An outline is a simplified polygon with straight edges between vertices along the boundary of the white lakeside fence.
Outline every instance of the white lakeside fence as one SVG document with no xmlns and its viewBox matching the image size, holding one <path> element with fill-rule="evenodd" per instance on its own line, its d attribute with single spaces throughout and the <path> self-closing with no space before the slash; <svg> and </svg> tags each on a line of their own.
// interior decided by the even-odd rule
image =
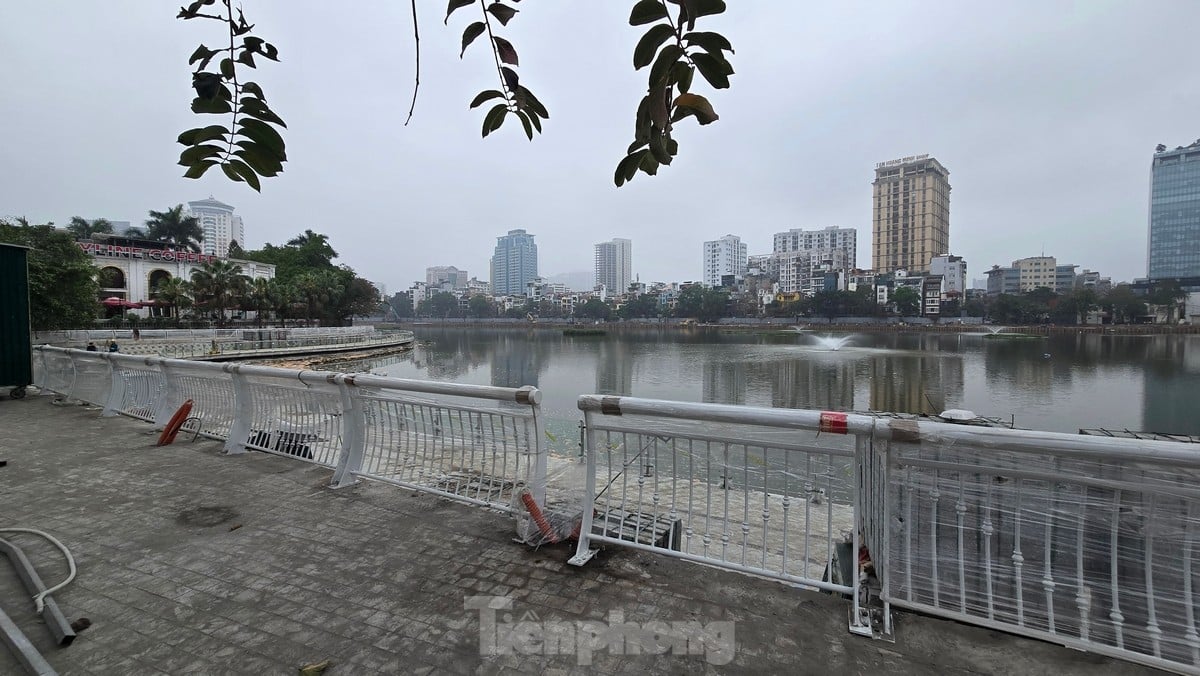
<svg viewBox="0 0 1200 676">
<path fill-rule="evenodd" d="M 39 387 L 103 407 L 103 415 L 125 414 L 164 427 L 184 401 L 192 400 L 191 423 L 184 431 L 224 441 L 226 452 L 233 454 L 256 450 L 275 453 L 335 469 L 332 486 L 343 486 L 363 477 L 510 512 L 515 491 L 528 490 L 539 504 L 544 504 L 546 450 L 540 406 L 541 392 L 533 387 L 509 388 L 401 379 L 368 375 L 295 370 L 231 363 L 220 364 L 40 346 L 34 348 L 35 380 Z"/>
<path fill-rule="evenodd" d="M 585 563 L 597 545 L 628 547 L 852 596 L 851 630 L 891 633 L 890 606 L 902 607 L 1183 673 L 1200 674 L 1200 636 L 1196 624 L 1196 541 L 1200 526 L 1200 452 L 1186 444 L 970 426 L 830 412 L 761 408 L 586 395 L 579 397 L 586 433 L 581 485 L 568 486 L 582 521 L 574 564 Z M 538 391 L 175 360 L 35 347 L 36 382 L 41 387 L 162 425 L 183 399 L 194 399 L 206 435 L 225 440 L 231 454 L 253 447 L 334 468 L 334 486 L 363 476 L 511 512 L 513 492 L 527 486 L 544 507 L 547 453 Z M 875 569 L 873 605 L 883 606 L 874 624 L 859 587 L 859 547 Z M 850 557 L 851 577 L 835 575 L 835 550 Z"/>
</svg>

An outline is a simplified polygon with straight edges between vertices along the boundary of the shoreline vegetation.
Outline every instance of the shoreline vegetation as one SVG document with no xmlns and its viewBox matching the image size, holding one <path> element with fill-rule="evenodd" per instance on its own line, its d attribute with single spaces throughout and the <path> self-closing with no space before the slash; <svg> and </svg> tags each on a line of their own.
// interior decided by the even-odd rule
<svg viewBox="0 0 1200 676">
<path fill-rule="evenodd" d="M 571 324 L 568 320 L 540 320 L 535 323 L 515 320 L 461 319 L 416 319 L 393 323 L 375 323 L 376 327 L 382 329 L 474 328 L 514 330 L 550 330 L 569 335 L 598 335 L 602 332 L 648 331 L 669 331 L 683 333 L 699 331 L 762 333 L 796 333 L 798 328 L 805 332 L 824 333 L 899 333 L 903 332 L 984 334 L 995 338 L 1026 337 L 1066 334 L 1130 335 L 1161 335 L 1200 334 L 1200 325 L 1130 324 L 1108 325 L 1005 325 L 999 333 L 992 333 L 1001 326 L 990 324 L 926 323 L 831 323 L 824 320 L 781 323 L 746 323 L 686 324 L 677 319 L 658 321 L 627 321 Z"/>
</svg>

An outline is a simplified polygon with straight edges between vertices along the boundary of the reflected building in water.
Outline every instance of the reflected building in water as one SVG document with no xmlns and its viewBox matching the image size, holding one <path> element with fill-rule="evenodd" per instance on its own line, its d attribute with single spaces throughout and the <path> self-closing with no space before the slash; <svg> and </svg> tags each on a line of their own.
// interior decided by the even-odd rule
<svg viewBox="0 0 1200 676">
<path fill-rule="evenodd" d="M 1152 358 L 1146 361 L 1143 382 L 1143 431 L 1177 434 L 1200 435 L 1200 353 L 1200 339 L 1179 340 L 1174 336 L 1155 336 L 1149 339 Z"/>
<path fill-rule="evenodd" d="M 612 394 L 626 396 L 632 394 L 633 370 L 634 363 L 632 345 L 625 341 L 606 341 L 599 343 L 595 373 L 595 392 L 601 394 Z"/>
<path fill-rule="evenodd" d="M 746 397 L 748 378 L 748 364 L 740 362 L 705 362 L 703 366 L 702 395 L 701 401 L 707 403 L 719 403 L 741 405 L 746 404 Z"/>
<path fill-rule="evenodd" d="M 840 359 L 830 361 L 817 359 L 800 359 L 770 365 L 772 385 L 772 407 L 831 410 L 854 410 L 854 393 L 856 360 Z"/>
<path fill-rule="evenodd" d="M 494 345 L 494 352 L 491 358 L 491 377 L 490 381 L 493 386 L 506 387 L 538 386 L 540 373 L 545 367 L 549 357 L 548 351 L 524 334 L 516 332 L 511 333 L 499 332 L 489 341 Z"/>
<path fill-rule="evenodd" d="M 964 369 L 962 356 L 950 353 L 937 353 L 937 356 L 896 356 L 878 357 L 871 359 L 867 368 L 870 385 L 870 411 L 935 415 L 949 408 L 956 408 L 963 398 L 964 382 Z"/>
</svg>

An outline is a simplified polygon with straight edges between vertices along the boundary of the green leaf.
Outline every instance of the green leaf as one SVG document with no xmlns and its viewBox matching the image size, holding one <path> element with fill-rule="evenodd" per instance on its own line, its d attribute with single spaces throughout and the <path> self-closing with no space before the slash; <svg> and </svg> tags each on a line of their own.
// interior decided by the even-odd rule
<svg viewBox="0 0 1200 676">
<path fill-rule="evenodd" d="M 651 88 L 657 87 L 662 85 L 668 72 L 673 64 L 683 55 L 683 51 L 678 45 L 670 44 L 665 47 L 659 52 L 658 56 L 651 67 L 648 80 Z"/>
<path fill-rule="evenodd" d="M 692 61 L 701 74 L 714 88 L 721 89 L 730 87 L 728 75 L 732 73 L 732 67 L 723 59 L 719 61 L 711 55 L 706 53 L 692 54 Z"/>
<path fill-rule="evenodd" d="M 283 171 L 282 163 L 262 151 L 261 147 L 252 142 L 242 141 L 237 144 L 242 148 L 232 153 L 241 158 L 260 175 L 266 177 L 272 177 Z"/>
<path fill-rule="evenodd" d="M 683 36 L 683 40 L 690 45 L 698 46 L 717 57 L 723 58 L 722 54 L 722 50 L 728 51 L 734 53 L 731 44 L 723 35 L 713 32 L 702 32 L 698 31 L 687 33 Z"/>
<path fill-rule="evenodd" d="M 233 170 L 244 179 L 247 184 L 260 193 L 261 189 L 259 178 L 255 171 L 243 161 L 231 159 L 223 167 L 228 166 L 232 166 Z"/>
<path fill-rule="evenodd" d="M 619 187 L 624 183 L 630 180 L 635 176 L 644 157 L 649 156 L 649 150 L 643 149 L 628 154 L 618 165 L 614 177 L 616 185 Z"/>
<path fill-rule="evenodd" d="M 673 103 L 677 110 L 677 114 L 681 113 L 685 116 L 690 114 L 695 116 L 700 125 L 707 125 L 719 119 L 711 104 L 705 97 L 694 94 L 680 94 Z"/>
<path fill-rule="evenodd" d="M 486 138 L 489 134 L 499 128 L 502 124 L 507 112 L 507 108 L 506 104 L 497 104 L 486 114 L 483 123 L 482 136 Z"/>
<path fill-rule="evenodd" d="M 678 62 L 672 66 L 670 77 L 670 81 L 676 85 L 681 93 L 687 93 L 690 88 L 694 74 L 694 68 L 685 62 Z"/>
<path fill-rule="evenodd" d="M 229 100 L 219 99 L 215 99 L 211 100 L 198 97 L 192 101 L 191 108 L 192 112 L 198 114 L 224 114 L 233 112 Z"/>
<path fill-rule="evenodd" d="M 472 101 L 469 106 L 469 108 L 474 108 L 489 100 L 497 98 L 503 98 L 504 96 L 503 92 L 496 90 L 485 90 L 477 95 Z"/>
<path fill-rule="evenodd" d="M 528 139 L 532 142 L 533 136 L 533 131 L 529 115 L 522 111 L 517 111 L 516 115 L 521 122 Z"/>
<path fill-rule="evenodd" d="M 665 147 L 672 157 L 676 156 L 678 153 L 678 142 L 673 139 L 666 139 L 665 143 Z"/>
<path fill-rule="evenodd" d="M 238 133 L 260 144 L 280 161 L 286 160 L 285 145 L 283 140 L 277 131 L 266 123 L 252 118 L 241 118 L 238 123 L 239 129 Z"/>
<path fill-rule="evenodd" d="M 660 20 L 668 17 L 666 9 L 658 0 L 641 0 L 635 4 L 632 10 L 629 21 L 631 26 L 636 26 L 645 24 Z"/>
<path fill-rule="evenodd" d="M 449 0 L 446 17 L 444 23 L 444 24 L 448 24 L 448 20 L 451 14 L 458 9 L 474 4 L 474 0 Z"/>
<path fill-rule="evenodd" d="M 656 128 L 652 130 L 648 147 L 657 162 L 664 165 L 669 165 L 672 159 L 671 155 L 667 152 L 665 145 L 665 140 L 660 129 Z"/>
<path fill-rule="evenodd" d="M 192 164 L 184 174 L 185 178 L 197 179 L 203 176 L 209 168 L 217 164 L 217 161 L 205 160 Z"/>
<path fill-rule="evenodd" d="M 507 67 L 501 67 L 501 73 L 505 83 L 510 91 L 515 92 L 519 85 L 519 78 L 516 72 Z"/>
<path fill-rule="evenodd" d="M 190 129 L 180 134 L 177 140 L 180 144 L 191 146 L 213 140 L 221 139 L 228 133 L 228 129 L 221 125 L 211 125 L 206 127 Z"/>
<path fill-rule="evenodd" d="M 516 66 L 519 65 L 518 60 L 518 56 L 514 48 L 510 42 L 503 38 L 497 36 L 493 38 L 499 57 L 501 62 Z"/>
<path fill-rule="evenodd" d="M 465 49 L 480 35 L 486 30 L 486 24 L 480 20 L 469 25 L 464 31 L 462 39 L 462 47 L 460 53 L 460 59 L 465 53 Z"/>
<path fill-rule="evenodd" d="M 535 96 L 531 91 L 522 86 L 518 86 L 514 91 L 517 101 L 518 107 L 529 110 L 544 119 L 549 119 L 548 111 L 545 107 Z"/>
<path fill-rule="evenodd" d="M 235 74 L 233 62 L 230 58 L 226 58 L 221 60 L 219 69 L 222 77 L 226 79 L 233 79 Z"/>
<path fill-rule="evenodd" d="M 201 160 L 203 160 L 220 155 L 224 151 L 220 147 L 212 145 L 199 145 L 189 147 L 181 152 L 178 164 L 182 166 L 190 166 Z"/>
<path fill-rule="evenodd" d="M 193 53 L 190 57 L 188 63 L 190 65 L 199 61 L 204 62 L 196 69 L 202 70 L 206 67 L 211 58 L 218 53 L 218 50 L 212 50 L 201 44 Z"/>
<path fill-rule="evenodd" d="M 244 97 L 241 101 L 241 111 L 260 120 L 272 123 L 282 127 L 287 128 L 285 122 L 272 111 L 259 99 L 251 97 Z"/>
<path fill-rule="evenodd" d="M 266 99 L 259 85 L 254 82 L 246 82 L 239 85 L 243 93 L 248 94 L 252 94 L 261 100 L 266 104 Z"/>
<path fill-rule="evenodd" d="M 507 24 L 518 11 L 499 2 L 495 2 L 487 7 L 487 11 L 497 18 L 501 24 L 506 26 Z"/>
<path fill-rule="evenodd" d="M 635 115 L 635 140 L 644 144 L 649 138 L 651 124 L 650 115 L 650 96 L 646 95 L 641 100 Z"/>
<path fill-rule="evenodd" d="M 527 116 L 530 121 L 535 129 L 538 133 L 542 133 L 541 121 L 536 113 L 534 114 L 530 114 L 527 111 Z"/>
<path fill-rule="evenodd" d="M 638 169 L 649 175 L 656 175 L 660 164 L 653 154 L 647 153 L 642 158 L 638 165 Z"/>
<path fill-rule="evenodd" d="M 252 68 L 256 67 L 253 58 L 253 53 L 247 50 L 242 50 L 237 59 L 238 62 L 246 65 Z"/>
<path fill-rule="evenodd" d="M 228 164 L 222 164 L 220 165 L 227 177 L 236 182 L 244 182 L 244 179 Z"/>
<path fill-rule="evenodd" d="M 639 149 L 647 146 L 649 142 L 648 140 L 643 140 L 641 141 L 635 141 L 631 143 L 627 150 L 627 154 L 630 154 L 634 152 Z"/>
<path fill-rule="evenodd" d="M 639 41 L 634 51 L 633 60 L 636 71 L 652 63 L 655 54 L 664 41 L 674 34 L 674 30 L 670 25 L 660 23 L 653 25 Z"/>
</svg>

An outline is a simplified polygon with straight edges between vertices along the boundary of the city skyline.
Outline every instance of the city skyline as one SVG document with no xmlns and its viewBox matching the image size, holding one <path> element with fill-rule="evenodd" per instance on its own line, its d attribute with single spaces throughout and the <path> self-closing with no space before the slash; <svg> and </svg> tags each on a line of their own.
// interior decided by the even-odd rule
<svg viewBox="0 0 1200 676">
<path fill-rule="evenodd" d="M 833 223 L 859 229 L 859 266 L 869 267 L 872 167 L 879 161 L 928 152 L 955 172 L 951 253 L 965 257 L 977 271 L 1044 250 L 1125 281 L 1146 275 L 1148 158 L 1156 144 L 1187 145 L 1199 135 L 1193 111 L 1200 109 L 1200 72 L 1190 65 L 1194 3 L 1169 0 L 1150 4 L 1086 3 L 1068 8 L 1050 3 L 1014 2 L 985 11 L 959 3 L 869 5 L 853 2 L 807 8 L 802 23 L 762 2 L 734 3 L 712 24 L 734 43 L 732 88 L 709 94 L 722 119 L 701 129 L 686 121 L 679 126 L 680 155 L 669 169 L 616 190 L 611 173 L 627 144 L 641 81 L 627 61 L 642 32 L 627 26 L 628 6 L 602 3 L 590 10 L 605 43 L 568 69 L 555 56 L 575 51 L 574 38 L 560 30 L 565 10 L 524 11 L 512 27 L 523 75 L 552 113 L 545 134 L 528 143 L 516 125 L 479 139 L 480 111 L 466 105 L 488 77 L 486 58 L 470 54 L 460 61 L 458 36 L 433 16 L 422 16 L 422 85 L 415 116 L 407 128 L 396 123 L 412 97 L 406 86 L 380 89 L 370 83 L 412 81 L 411 44 L 383 30 L 412 20 L 405 7 L 382 6 L 314 20 L 313 13 L 255 4 L 255 20 L 280 49 L 281 63 L 262 72 L 272 107 L 288 122 L 289 165 L 258 194 L 215 173 L 195 182 L 179 176 L 177 134 L 196 125 L 187 59 L 206 32 L 153 3 L 129 3 L 114 22 L 104 5 L 70 5 L 72 21 L 64 23 L 62 2 L 25 3 L 8 14 L 0 86 L 37 95 L 37 106 L 5 103 L 4 148 L 22 161 L 0 168 L 0 214 L 65 224 L 75 214 L 135 221 L 186 196 L 217 194 L 253 226 L 246 249 L 285 241 L 307 228 L 328 234 L 344 261 L 368 278 L 399 289 L 422 277 L 425 266 L 442 262 L 485 271 L 494 233 L 518 226 L 537 232 L 544 276 L 592 269 L 590 244 L 630 232 L 637 240 L 641 279 L 697 280 L 702 273 L 695 252 L 700 242 L 734 231 L 754 254 L 770 251 L 772 233 Z M 339 77 L 369 93 L 370 111 L 352 123 L 314 103 L 308 81 Z M 312 49 L 335 35 L 359 34 L 373 49 L 371 58 Z M 82 57 L 74 52 L 45 54 L 41 46 L 48 33 L 66 45 L 94 43 L 97 25 L 105 26 L 105 46 Z M 908 100 L 921 91 L 920 105 L 888 107 L 888 125 L 880 124 L 880 102 Z M 93 77 L 97 71 L 128 73 L 114 84 Z M 777 74 L 797 72 L 797 86 L 781 88 Z M 797 59 L 823 61 L 820 69 L 796 69 Z M 586 83 L 571 75 L 580 67 L 592 74 Z M 103 103 L 79 110 L 80 98 Z M 595 90 L 615 92 L 598 103 Z M 138 43 L 137 54 L 115 47 Z"/>
</svg>

